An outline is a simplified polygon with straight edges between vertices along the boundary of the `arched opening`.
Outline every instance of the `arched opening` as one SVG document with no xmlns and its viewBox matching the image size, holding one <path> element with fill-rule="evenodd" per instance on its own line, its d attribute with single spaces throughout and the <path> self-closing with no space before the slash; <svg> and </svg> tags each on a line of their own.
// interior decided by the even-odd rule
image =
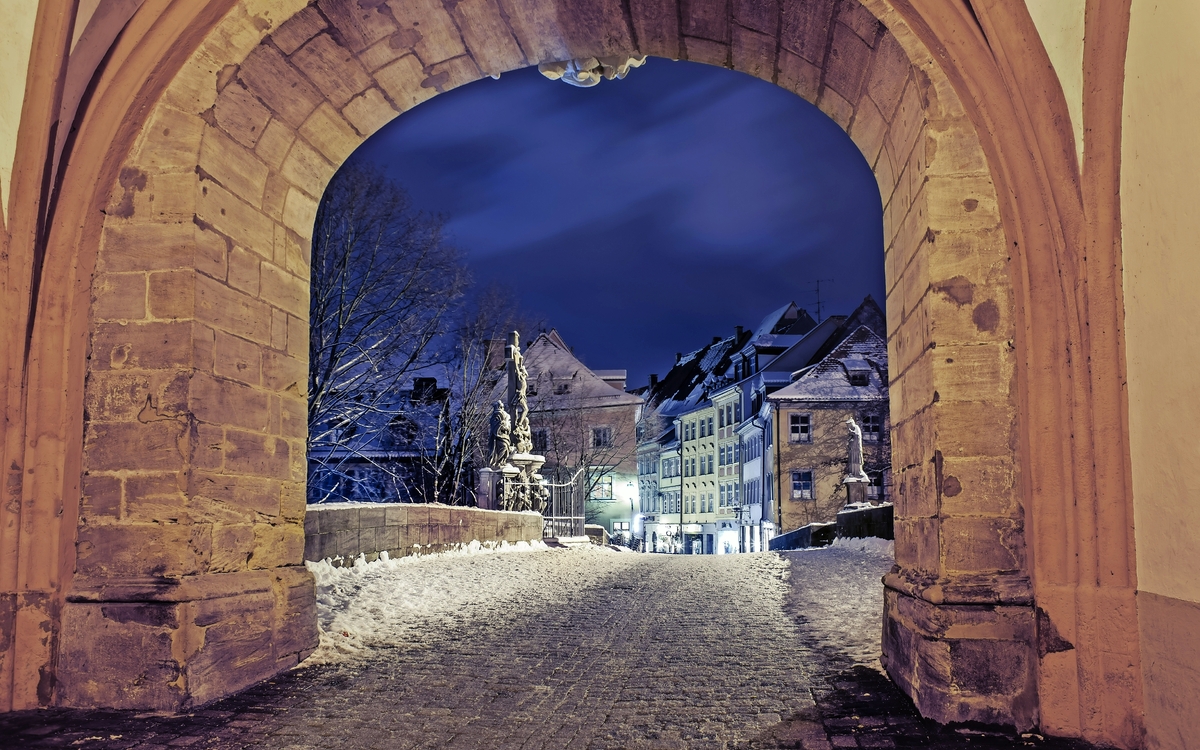
<svg viewBox="0 0 1200 750">
<path fill-rule="evenodd" d="M 548 2 L 525 5 L 389 3 L 243 2 L 172 11 L 159 36 L 181 44 L 149 53 L 159 78 L 115 117 L 136 135 L 131 151 L 95 162 L 112 194 L 105 208 L 47 277 L 55 299 L 37 301 L 92 352 L 58 352 L 40 328 L 34 344 L 51 352 L 32 382 L 67 382 L 67 389 L 41 386 L 32 412 L 61 410 L 62 437 L 40 441 L 33 461 L 57 469 L 38 481 L 66 497 L 65 512 L 29 515 L 21 553 L 38 559 L 62 609 L 30 601 L 17 619 L 12 705 L 103 705 L 171 709 L 200 703 L 285 669 L 312 646 L 311 580 L 298 564 L 304 538 L 301 433 L 307 299 L 305 255 L 317 199 L 335 169 L 361 141 L 398 113 L 438 93 L 486 75 L 546 61 L 635 52 L 728 66 L 771 81 L 814 102 L 853 137 L 877 176 L 884 207 L 892 409 L 898 485 L 897 568 L 888 576 L 885 651 L 889 673 L 934 718 L 1048 725 L 1079 733 L 1081 707 L 1101 705 L 1100 693 L 1080 687 L 1077 701 L 1046 698 L 1055 686 L 1079 686 L 1081 672 L 1099 674 L 1097 641 L 1075 638 L 1075 614 L 1100 606 L 1074 599 L 1080 579 L 1059 539 L 1076 540 L 1059 487 L 1085 479 L 1059 477 L 1038 447 L 1066 451 L 1036 426 L 1092 404 L 1056 380 L 1055 343 L 1078 335 L 1056 286 L 1058 257 L 1032 255 L 1005 231 L 1046 236 L 1018 187 L 1029 175 L 1028 154 L 996 135 L 984 143 L 954 89 L 976 91 L 970 114 L 989 109 L 977 92 L 1004 90 L 996 81 L 979 83 L 930 50 L 955 39 L 951 20 L 910 29 L 909 20 L 954 18 L 953 10 L 900 13 L 884 2 L 726 6 L 565 8 Z M 91 304 L 73 304 L 69 290 L 94 267 Z M 1043 536 L 1034 577 L 1024 537 L 1035 522 Z M 1022 319 L 1043 306 L 1060 325 L 1043 332 Z M 81 475 L 83 502 L 76 517 L 70 488 Z M 149 36 L 157 16 L 147 9 L 136 31 Z M 1056 626 L 1071 639 L 1037 639 Z M 256 362 L 258 382 L 237 379 Z M 87 382 L 82 404 L 69 396 Z M 1018 395 L 1018 372 L 1030 381 Z"/>
</svg>

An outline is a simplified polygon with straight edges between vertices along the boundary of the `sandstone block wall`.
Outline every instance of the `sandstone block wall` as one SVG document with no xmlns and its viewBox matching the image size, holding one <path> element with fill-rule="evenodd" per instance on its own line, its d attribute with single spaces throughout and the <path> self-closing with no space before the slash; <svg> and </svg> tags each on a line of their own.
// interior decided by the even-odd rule
<svg viewBox="0 0 1200 750">
<path fill-rule="evenodd" d="M 87 618 L 99 607 L 144 601 L 143 577 L 162 576 L 163 613 L 149 617 L 145 639 L 159 650 L 133 648 L 135 632 L 110 651 L 114 658 L 58 684 L 64 704 L 174 709 L 288 668 L 303 646 L 228 677 L 207 663 L 245 664 L 242 654 L 270 630 L 313 615 L 308 601 L 285 595 L 306 548 L 303 501 L 309 250 L 313 217 L 326 183 L 359 143 L 393 117 L 436 94 L 487 75 L 546 61 L 634 52 L 730 67 L 771 81 L 811 101 L 847 131 L 878 178 L 885 248 L 894 456 L 897 466 L 897 571 L 887 584 L 903 599 L 943 602 L 945 593 L 1018 607 L 1011 617 L 1032 619 L 1020 505 L 1016 490 L 1012 291 L 998 199 L 976 131 L 937 62 L 891 6 L 882 0 L 657 3 L 605 0 L 586 7 L 561 0 L 445 4 L 428 0 L 240 0 L 222 17 L 148 110 L 141 133 L 112 186 L 91 289 L 83 495 L 78 531 L 77 607 L 64 630 L 64 652 L 86 653 L 99 632 Z M 887 667 L 927 711 L 953 683 L 958 719 L 996 719 L 1026 726 L 1028 695 L 1008 692 L 974 714 L 975 690 L 990 686 L 951 675 L 958 655 L 917 651 L 922 642 L 893 639 Z M 110 695 L 90 675 L 139 673 L 123 657 L 142 650 L 154 664 L 169 657 L 190 677 L 177 693 Z M 1027 631 L 973 626 L 949 631 L 964 653 L 985 652 L 993 642 L 1025 651 L 1014 681 L 1023 685 L 1032 661 Z M 222 641 L 197 603 L 211 601 L 231 621 L 273 600 L 271 617 L 247 617 Z M 254 593 L 264 569 L 279 577 L 271 598 Z M 906 632 L 926 632 L 895 605 L 888 611 Z M 380 534 L 358 511 L 358 544 Z M 427 521 L 403 544 L 430 544 Z M 339 544 L 351 537 L 346 527 L 313 544 Z M 206 631 L 202 654 L 188 649 Z M 391 544 L 385 511 L 383 545 Z"/>
<path fill-rule="evenodd" d="M 337 557 L 352 560 L 362 553 L 370 562 L 386 551 L 390 557 L 437 552 L 458 547 L 475 540 L 482 542 L 530 542 L 542 539 L 542 515 L 534 513 L 497 511 L 435 504 L 337 504 L 309 506 L 305 519 L 305 560 L 315 561 Z"/>
</svg>

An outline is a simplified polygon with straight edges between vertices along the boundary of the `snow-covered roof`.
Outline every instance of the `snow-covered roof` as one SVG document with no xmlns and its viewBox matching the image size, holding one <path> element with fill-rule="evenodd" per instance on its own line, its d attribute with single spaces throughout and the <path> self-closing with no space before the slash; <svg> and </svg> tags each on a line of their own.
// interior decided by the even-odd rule
<svg viewBox="0 0 1200 750">
<path fill-rule="evenodd" d="M 732 355 L 749 335 L 743 332 L 739 335 L 715 340 L 707 347 L 682 357 L 652 396 L 658 413 L 666 417 L 672 417 L 691 411 L 707 401 L 715 390 L 731 382 L 727 375 L 732 362 Z"/>
<path fill-rule="evenodd" d="M 806 310 L 797 307 L 793 301 L 767 315 L 762 321 L 751 337 L 750 342 L 756 345 L 787 345 L 782 343 L 772 344 L 770 337 L 784 335 L 801 336 L 809 330 L 816 324 Z"/>
<path fill-rule="evenodd" d="M 887 398 L 887 343 L 865 325 L 860 325 L 827 355 L 794 382 L 767 397 L 773 401 L 805 402 L 822 401 L 872 401 Z M 865 370 L 867 374 L 867 385 L 851 385 L 850 371 Z"/>
<path fill-rule="evenodd" d="M 641 404 L 644 399 L 615 388 L 601 373 L 613 373 L 625 371 L 592 371 L 576 358 L 558 333 L 552 331 L 537 335 L 524 352 L 531 410 L 536 412 L 543 408 L 558 408 L 557 401 L 570 400 L 572 404 L 584 404 L 590 407 L 633 405 Z M 500 388 L 507 388 L 507 379 L 501 378 Z"/>
</svg>

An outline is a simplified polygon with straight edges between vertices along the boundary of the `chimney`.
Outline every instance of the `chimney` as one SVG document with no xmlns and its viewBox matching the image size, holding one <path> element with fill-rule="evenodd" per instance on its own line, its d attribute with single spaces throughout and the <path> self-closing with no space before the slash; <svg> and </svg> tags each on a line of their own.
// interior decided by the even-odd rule
<svg viewBox="0 0 1200 750">
<path fill-rule="evenodd" d="M 658 375 L 653 373 L 649 377 L 649 387 L 652 391 L 657 386 L 658 382 Z"/>
<path fill-rule="evenodd" d="M 682 353 L 677 351 L 676 356 L 676 364 L 680 364 L 682 357 Z"/>
<path fill-rule="evenodd" d="M 719 343 L 721 341 L 721 337 L 719 336 L 714 336 L 711 343 L 715 344 Z"/>
<path fill-rule="evenodd" d="M 743 326 L 739 325 L 735 326 L 736 334 L 736 341 L 740 341 L 744 331 Z"/>
</svg>

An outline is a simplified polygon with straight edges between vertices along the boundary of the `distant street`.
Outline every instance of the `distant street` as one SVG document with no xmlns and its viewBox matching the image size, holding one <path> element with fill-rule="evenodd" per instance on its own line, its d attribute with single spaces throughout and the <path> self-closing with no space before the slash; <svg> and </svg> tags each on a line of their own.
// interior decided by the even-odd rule
<svg viewBox="0 0 1200 750">
<path fill-rule="evenodd" d="M 95 712 L 39 712 L 0 716 L 0 746 L 120 748 L 465 748 L 471 750 L 558 748 L 624 749 L 902 747 L 1076 747 L 1080 745 L 948 730 L 920 720 L 902 695 L 877 672 L 881 610 L 880 577 L 893 563 L 881 554 L 841 548 L 777 554 L 706 556 L 644 555 L 591 548 L 443 557 L 378 564 L 351 571 L 319 570 L 323 646 L 310 664 L 278 679 L 183 717 L 164 718 Z"/>
</svg>

